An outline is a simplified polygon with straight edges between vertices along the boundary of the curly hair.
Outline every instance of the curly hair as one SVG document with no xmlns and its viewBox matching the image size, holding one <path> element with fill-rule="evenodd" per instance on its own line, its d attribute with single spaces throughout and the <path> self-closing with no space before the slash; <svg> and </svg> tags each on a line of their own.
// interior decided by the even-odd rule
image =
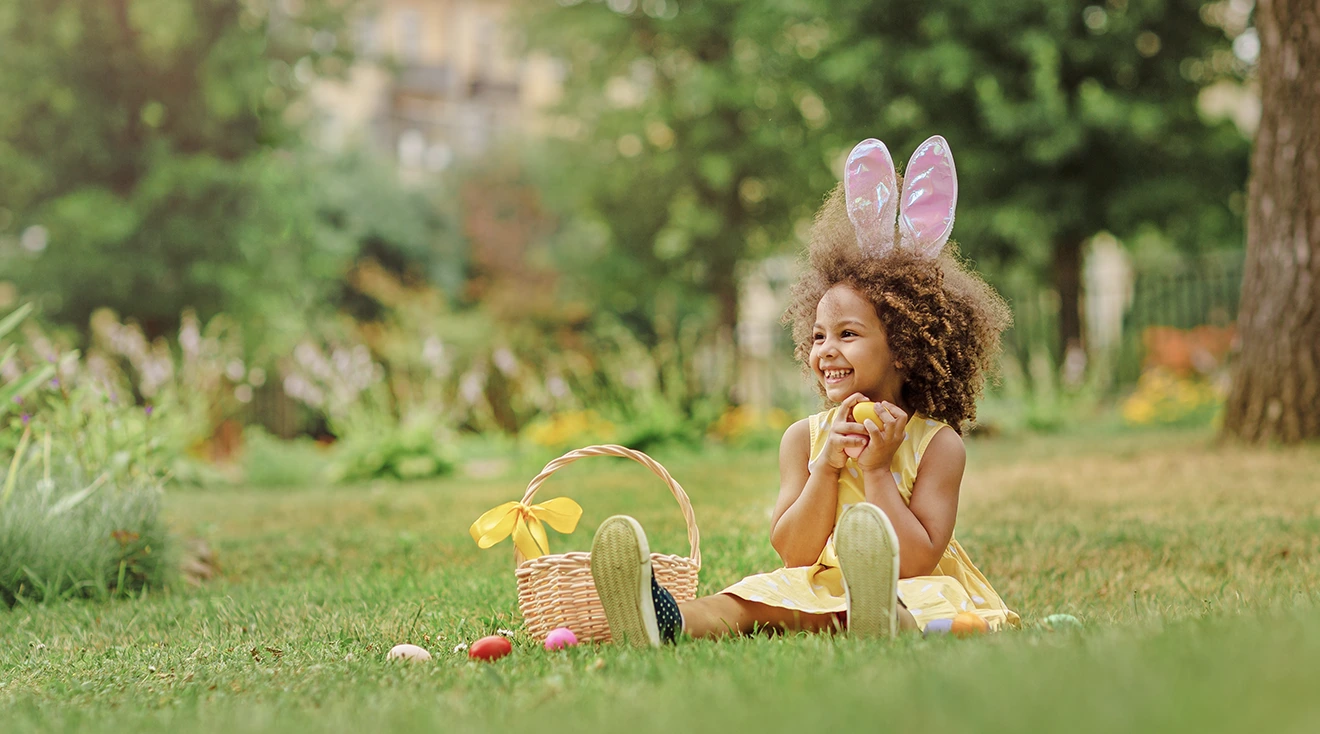
<svg viewBox="0 0 1320 734">
<path fill-rule="evenodd" d="M 880 258 L 863 255 L 846 212 L 842 185 L 829 196 L 816 217 L 801 278 L 796 282 L 782 322 L 792 326 L 796 357 L 814 380 L 809 362 L 817 305 L 825 293 L 836 285 L 846 284 L 871 301 L 885 330 L 888 345 L 904 377 L 902 397 L 908 408 L 947 423 L 960 433 L 976 420 L 976 401 L 982 392 L 986 377 L 995 373 L 1002 332 L 1012 324 L 1011 312 L 1003 299 L 961 260 L 953 243 L 934 262 L 897 248 Z"/>
</svg>

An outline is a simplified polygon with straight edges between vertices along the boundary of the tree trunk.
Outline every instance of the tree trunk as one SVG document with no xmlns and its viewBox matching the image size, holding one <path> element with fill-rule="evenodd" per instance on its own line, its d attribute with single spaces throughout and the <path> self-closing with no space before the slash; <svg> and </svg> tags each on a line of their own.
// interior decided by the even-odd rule
<svg viewBox="0 0 1320 734">
<path fill-rule="evenodd" d="M 1074 350 L 1083 348 L 1081 308 L 1081 260 L 1082 242 L 1081 238 L 1065 234 L 1055 243 L 1053 270 L 1054 285 L 1059 297 L 1059 351 L 1055 358 L 1062 361 Z"/>
<path fill-rule="evenodd" d="M 721 257 L 711 262 L 711 289 L 717 304 L 716 342 L 718 373 L 713 386 L 719 390 L 718 397 L 729 402 L 737 402 L 735 391 L 740 358 L 736 343 L 737 325 L 739 313 L 739 286 L 737 276 L 737 259 Z M 735 237 L 739 234 L 736 230 L 730 233 Z"/>
<path fill-rule="evenodd" d="M 1247 255 L 1239 319 L 1242 349 L 1227 406 L 1222 433 L 1244 441 L 1289 443 L 1320 437 L 1320 122 L 1320 9 L 1315 0 L 1258 0 L 1256 18 L 1261 47 L 1258 71 L 1261 93 L 1262 116 L 1253 155 L 1247 218 Z"/>
</svg>

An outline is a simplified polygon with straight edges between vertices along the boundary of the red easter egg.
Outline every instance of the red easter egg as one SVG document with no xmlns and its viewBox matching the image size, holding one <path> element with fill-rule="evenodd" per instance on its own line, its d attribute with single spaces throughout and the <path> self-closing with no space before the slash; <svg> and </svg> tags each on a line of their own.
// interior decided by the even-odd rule
<svg viewBox="0 0 1320 734">
<path fill-rule="evenodd" d="M 956 636 L 961 637 L 987 633 L 989 629 L 988 623 L 980 616 L 971 612 L 961 612 L 953 619 L 950 631 Z"/>
<path fill-rule="evenodd" d="M 512 650 L 512 644 L 508 639 L 502 636 L 495 635 L 481 638 L 470 645 L 468 652 L 470 659 L 493 661 L 508 655 Z"/>
</svg>

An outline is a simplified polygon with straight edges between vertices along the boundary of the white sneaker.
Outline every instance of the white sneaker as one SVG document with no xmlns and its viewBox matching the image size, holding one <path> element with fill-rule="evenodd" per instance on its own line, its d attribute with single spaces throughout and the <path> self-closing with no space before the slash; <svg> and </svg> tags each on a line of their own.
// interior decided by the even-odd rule
<svg viewBox="0 0 1320 734">
<path fill-rule="evenodd" d="M 834 540 L 847 600 L 847 622 L 850 633 L 866 637 L 894 637 L 897 631 L 897 582 L 899 578 L 899 543 L 892 525 L 883 511 L 871 503 L 860 503 L 847 507 L 840 517 L 835 532 Z"/>
<path fill-rule="evenodd" d="M 660 645 L 660 636 L 652 594 L 652 577 L 649 547 L 643 529 L 635 519 L 624 515 L 616 515 L 605 520 L 599 527 L 594 537 L 590 561 L 592 577 L 606 617 L 613 643 L 640 647 Z"/>
</svg>

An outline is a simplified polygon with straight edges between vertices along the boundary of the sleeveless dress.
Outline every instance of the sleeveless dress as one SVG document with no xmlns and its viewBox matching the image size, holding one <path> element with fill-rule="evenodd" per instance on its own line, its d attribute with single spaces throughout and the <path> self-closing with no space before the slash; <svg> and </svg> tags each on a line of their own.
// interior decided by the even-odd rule
<svg viewBox="0 0 1320 734">
<path fill-rule="evenodd" d="M 1008 608 L 954 538 L 950 542 L 932 575 L 899 579 L 898 596 L 923 631 L 932 620 L 951 619 L 960 612 L 969 611 L 981 616 L 995 631 L 1005 626 L 1020 627 L 1020 618 Z M 813 614 L 846 612 L 846 599 L 832 534 L 814 566 L 786 567 L 769 573 L 750 576 L 721 591 L 749 601 Z M 896 484 L 905 503 L 909 503 L 922 456 L 934 435 L 949 425 L 917 414 L 909 421 L 903 442 L 895 454 L 891 467 Z M 844 471 L 840 472 L 836 520 L 848 505 L 866 501 L 861 476 L 853 459 L 848 459 Z M 836 408 L 809 417 L 812 459 L 818 456 L 824 446 L 827 430 L 836 412 Z"/>
</svg>

